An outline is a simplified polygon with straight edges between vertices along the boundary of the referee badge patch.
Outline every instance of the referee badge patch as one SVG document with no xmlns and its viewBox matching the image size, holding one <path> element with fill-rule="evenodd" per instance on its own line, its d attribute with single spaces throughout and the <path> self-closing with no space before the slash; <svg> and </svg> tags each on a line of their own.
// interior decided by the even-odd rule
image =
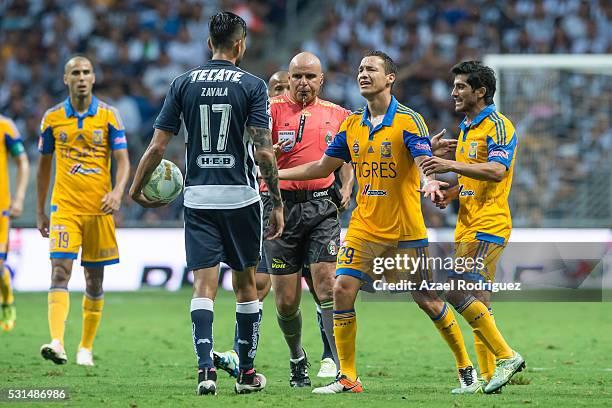
<svg viewBox="0 0 612 408">
<path fill-rule="evenodd" d="M 325 141 L 328 146 L 330 145 L 333 139 L 332 134 L 330 131 L 328 131 L 325 137 Z"/>
<path fill-rule="evenodd" d="M 294 147 L 295 143 L 295 131 L 278 131 L 277 135 L 278 137 L 278 142 L 280 143 L 284 142 L 288 140 L 291 142 L 286 146 L 283 149 L 284 152 L 288 152 Z"/>
</svg>

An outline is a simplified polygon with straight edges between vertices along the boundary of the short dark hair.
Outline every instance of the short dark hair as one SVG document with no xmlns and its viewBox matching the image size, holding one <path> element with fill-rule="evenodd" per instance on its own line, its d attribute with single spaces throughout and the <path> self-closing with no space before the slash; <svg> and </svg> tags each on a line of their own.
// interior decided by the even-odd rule
<svg viewBox="0 0 612 408">
<path fill-rule="evenodd" d="M 235 40 L 243 38 L 246 36 L 247 30 L 246 22 L 239 16 L 231 12 L 223 11 L 211 16 L 209 24 L 209 34 L 212 45 L 216 48 L 229 49 L 233 46 Z"/>
<path fill-rule="evenodd" d="M 457 64 L 452 67 L 451 72 L 454 76 L 463 74 L 467 75 L 467 82 L 474 90 L 483 87 L 487 90 L 484 97 L 486 105 L 492 104 L 494 95 L 496 90 L 496 78 L 493 70 L 479 61 L 465 61 Z"/>
<path fill-rule="evenodd" d="M 371 56 L 382 58 L 384 65 L 385 74 L 391 74 L 389 73 L 397 74 L 397 66 L 391 57 L 382 51 L 378 50 L 370 50 L 365 53 L 364 57 L 373 57 Z"/>
</svg>

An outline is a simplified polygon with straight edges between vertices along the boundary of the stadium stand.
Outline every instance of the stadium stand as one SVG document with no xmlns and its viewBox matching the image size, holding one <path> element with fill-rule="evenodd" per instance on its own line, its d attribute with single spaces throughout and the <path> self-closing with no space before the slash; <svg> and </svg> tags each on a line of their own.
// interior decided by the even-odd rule
<svg viewBox="0 0 612 408">
<path fill-rule="evenodd" d="M 13 119 L 24 136 L 30 157 L 35 158 L 39 123 L 45 108 L 66 96 L 62 78 L 63 65 L 70 55 L 81 52 L 94 60 L 97 76 L 96 95 L 119 108 L 126 124 L 132 158 L 139 158 L 152 133 L 152 121 L 159 110 L 169 82 L 178 74 L 209 57 L 205 44 L 208 17 L 219 9 L 232 10 L 244 17 L 249 25 L 249 53 L 244 66 L 265 78 L 278 69 L 286 66 L 287 61 L 262 62 L 258 60 L 273 43 L 275 34 L 311 10 L 312 4 L 325 5 L 310 29 L 313 35 L 303 35 L 298 46 L 278 53 L 285 56 L 298 49 L 312 51 L 321 58 L 326 74 L 324 97 L 353 110 L 363 104 L 354 81 L 356 67 L 365 49 L 380 48 L 396 59 L 401 68 L 395 91 L 398 98 L 422 114 L 433 134 L 444 128 L 454 132 L 460 118 L 452 113 L 448 70 L 458 60 L 480 58 L 487 54 L 612 53 L 612 4 L 604 1 L 559 0 L 461 1 L 392 0 L 317 2 L 281 0 L 272 1 L 188 0 L 175 1 L 131 0 L 9 0 L 0 3 L 0 112 Z M 517 218 L 522 226 L 539 226 L 548 215 L 570 218 L 573 210 L 563 203 L 563 197 L 576 192 L 578 180 L 603 169 L 609 175 L 609 159 L 612 146 L 610 85 L 584 75 L 571 75 L 568 91 L 578 102 L 564 106 L 564 115 L 572 120 L 566 131 L 557 129 L 555 135 L 567 146 L 554 152 L 546 146 L 555 142 L 529 143 L 522 147 L 525 158 L 516 176 L 513 209 L 528 213 L 540 196 L 548 212 Z M 182 206 L 178 199 L 171 207 L 147 212 L 127 199 L 117 219 L 118 225 L 180 225 Z M 566 166 L 544 180 L 529 176 L 550 155 L 558 155 Z M 434 207 L 425 206 L 428 227 L 451 225 Z M 182 145 L 178 139 L 171 159 L 182 167 Z M 32 226 L 36 223 L 31 205 L 20 224 Z M 593 118 L 594 104 L 588 100 L 600 101 L 597 116 Z M 577 163 L 586 151 L 596 153 Z M 530 130 L 528 122 L 520 128 L 525 132 Z"/>
</svg>

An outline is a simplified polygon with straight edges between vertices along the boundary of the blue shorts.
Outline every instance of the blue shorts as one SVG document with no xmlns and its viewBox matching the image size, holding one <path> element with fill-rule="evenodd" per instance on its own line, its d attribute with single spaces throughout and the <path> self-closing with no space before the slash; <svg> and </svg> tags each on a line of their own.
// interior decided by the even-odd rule
<svg viewBox="0 0 612 408">
<path fill-rule="evenodd" d="M 185 227 L 185 245 L 188 271 L 211 267 L 223 262 L 230 266 L 233 270 L 241 271 L 249 267 L 257 266 L 260 258 L 262 242 L 262 207 L 260 201 L 244 207 L 235 209 L 194 209 L 185 207 L 184 211 Z"/>
</svg>

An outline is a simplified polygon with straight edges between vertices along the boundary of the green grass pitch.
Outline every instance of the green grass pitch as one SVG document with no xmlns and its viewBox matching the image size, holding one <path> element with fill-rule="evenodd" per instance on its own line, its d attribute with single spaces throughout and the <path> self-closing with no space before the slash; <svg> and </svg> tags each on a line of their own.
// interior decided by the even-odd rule
<svg viewBox="0 0 612 408">
<path fill-rule="evenodd" d="M 498 302 L 494 307 L 497 322 L 509 343 L 526 358 L 528 369 L 519 375 L 515 384 L 504 387 L 502 395 L 450 396 L 450 389 L 457 385 L 452 356 L 428 318 L 411 302 L 357 302 L 358 336 L 357 350 L 358 368 L 366 391 L 359 395 L 314 396 L 309 389 L 290 389 L 288 385 L 288 359 L 286 347 L 276 322 L 273 299 L 266 299 L 261 340 L 256 361 L 257 369 L 267 376 L 268 386 L 263 392 L 250 395 L 234 395 L 232 379 L 220 372 L 217 397 L 199 397 L 195 395 L 196 373 L 189 312 L 190 292 L 143 291 L 135 293 L 107 293 L 104 314 L 94 350 L 96 367 L 86 368 L 75 365 L 75 353 L 81 330 L 81 295 L 73 292 L 66 336 L 69 363 L 62 367 L 40 358 L 39 345 L 48 341 L 46 293 L 16 293 L 18 317 L 16 330 L 0 334 L 0 389 L 21 388 L 62 387 L 69 389 L 70 400 L 63 402 L 19 402 L 12 405 L 20 407 L 65 406 L 144 407 L 181 406 L 318 407 L 452 406 L 457 407 L 553 406 L 557 407 L 612 406 L 612 343 L 609 336 L 612 331 L 612 303 L 520 303 Z M 313 303 L 305 292 L 302 307 L 304 326 L 303 343 L 312 361 L 311 376 L 315 387 L 329 381 L 316 378 L 321 348 Z M 231 294 L 220 292 L 215 305 L 215 345 L 221 351 L 232 346 L 235 304 Z M 462 328 L 470 354 L 475 363 L 471 332 L 462 320 Z M 8 405 L 5 399 L 0 405 Z"/>
</svg>

